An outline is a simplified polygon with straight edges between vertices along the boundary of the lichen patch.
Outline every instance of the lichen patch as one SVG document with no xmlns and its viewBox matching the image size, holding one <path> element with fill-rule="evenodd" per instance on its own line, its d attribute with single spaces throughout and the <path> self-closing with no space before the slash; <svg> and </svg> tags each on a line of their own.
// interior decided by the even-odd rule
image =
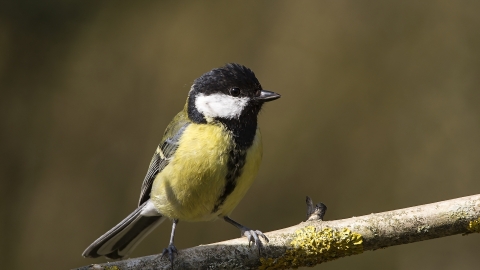
<svg viewBox="0 0 480 270">
<path fill-rule="evenodd" d="M 307 226 L 295 232 L 295 235 L 284 255 L 278 258 L 261 258 L 261 265 L 258 269 L 283 269 L 296 268 L 304 266 L 313 266 L 320 263 L 351 255 L 358 254 L 363 252 L 363 236 L 354 232 L 347 228 L 339 229 L 325 228 L 318 232 L 314 226 Z"/>
<path fill-rule="evenodd" d="M 470 221 L 467 227 L 468 231 L 472 233 L 480 233 L 480 218 Z"/>
</svg>

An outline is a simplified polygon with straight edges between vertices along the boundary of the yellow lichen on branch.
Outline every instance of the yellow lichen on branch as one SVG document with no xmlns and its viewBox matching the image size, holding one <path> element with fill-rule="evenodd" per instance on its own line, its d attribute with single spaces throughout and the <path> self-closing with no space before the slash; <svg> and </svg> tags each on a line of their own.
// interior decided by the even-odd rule
<svg viewBox="0 0 480 270">
<path fill-rule="evenodd" d="M 469 222 L 469 224 L 467 228 L 469 232 L 474 233 L 474 232 L 479 233 L 480 233 L 480 218 L 473 220 Z"/>
<path fill-rule="evenodd" d="M 290 243 L 291 247 L 287 249 L 284 255 L 278 258 L 261 258 L 262 265 L 258 269 L 282 269 L 297 268 L 303 266 L 313 266 L 320 263 L 351 255 L 358 254 L 363 252 L 363 240 L 362 235 L 351 231 L 346 227 L 340 230 L 329 228 L 325 228 L 318 232 L 314 226 L 308 226 L 296 231 L 294 239 Z"/>
</svg>

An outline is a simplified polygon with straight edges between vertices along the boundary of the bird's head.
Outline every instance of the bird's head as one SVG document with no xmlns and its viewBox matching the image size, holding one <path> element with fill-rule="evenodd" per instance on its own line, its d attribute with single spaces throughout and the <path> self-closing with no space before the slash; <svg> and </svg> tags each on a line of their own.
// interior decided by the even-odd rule
<svg viewBox="0 0 480 270">
<path fill-rule="evenodd" d="M 253 72 L 248 68 L 242 65 L 234 63 L 230 63 L 222 67 L 211 70 L 195 80 L 190 90 L 187 105 L 189 118 L 193 121 L 199 123 L 205 123 L 214 120 L 224 121 L 247 120 L 254 118 L 255 120 L 263 104 L 263 103 L 277 99 L 281 96 L 271 91 L 263 90 L 261 85 Z"/>
</svg>

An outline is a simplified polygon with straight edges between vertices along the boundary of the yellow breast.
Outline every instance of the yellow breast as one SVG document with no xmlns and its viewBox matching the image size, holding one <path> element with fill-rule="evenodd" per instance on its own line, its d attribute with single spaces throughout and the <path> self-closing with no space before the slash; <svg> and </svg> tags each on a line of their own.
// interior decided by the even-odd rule
<svg viewBox="0 0 480 270">
<path fill-rule="evenodd" d="M 240 175 L 236 180 L 236 187 L 215 213 L 211 213 L 219 197 L 223 192 L 228 171 L 227 163 L 232 145 L 232 139 L 230 134 L 221 124 L 190 124 L 185 130 L 180 141 L 179 147 L 167 166 L 158 174 L 152 186 L 151 199 L 162 214 L 168 217 L 188 221 L 195 221 L 210 220 L 220 216 L 228 215 L 241 200 L 252 183 L 258 171 L 262 155 L 261 135 L 258 128 L 252 145 L 247 151 L 245 164 Z"/>
</svg>

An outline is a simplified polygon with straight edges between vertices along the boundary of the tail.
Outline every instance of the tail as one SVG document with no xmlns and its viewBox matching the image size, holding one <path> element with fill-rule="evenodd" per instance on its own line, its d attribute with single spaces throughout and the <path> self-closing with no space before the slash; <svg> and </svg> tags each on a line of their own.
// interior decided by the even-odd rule
<svg viewBox="0 0 480 270">
<path fill-rule="evenodd" d="M 133 212 L 113 228 L 100 237 L 89 246 L 82 254 L 85 257 L 90 257 L 95 258 L 101 256 L 105 256 L 112 259 L 119 259 L 124 257 L 130 253 L 139 243 L 147 235 L 161 223 L 166 219 L 157 211 L 152 202 L 148 200 L 141 205 Z"/>
</svg>

